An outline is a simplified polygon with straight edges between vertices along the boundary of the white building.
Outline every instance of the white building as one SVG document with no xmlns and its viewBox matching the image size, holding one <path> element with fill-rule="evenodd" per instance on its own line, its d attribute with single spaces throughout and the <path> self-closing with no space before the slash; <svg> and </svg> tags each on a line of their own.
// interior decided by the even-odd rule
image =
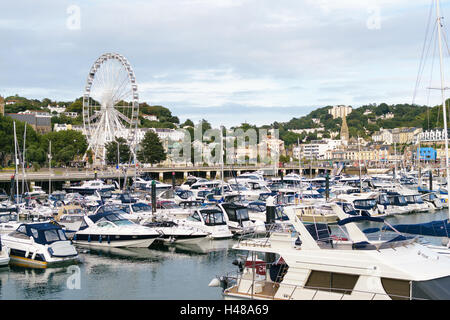
<svg viewBox="0 0 450 320">
<path fill-rule="evenodd" d="M 50 111 L 50 113 L 56 112 L 58 115 L 64 112 L 66 108 L 65 106 L 60 107 L 59 105 L 58 105 L 54 107 L 55 106 L 48 105 L 47 107 Z"/>
<path fill-rule="evenodd" d="M 391 129 L 386 129 L 380 128 L 380 131 L 377 132 L 372 135 L 372 139 L 374 142 L 378 142 L 382 143 L 386 145 L 390 145 L 393 144 L 394 137 L 393 133 Z"/>
<path fill-rule="evenodd" d="M 329 114 L 333 115 L 333 119 L 346 117 L 346 116 L 352 112 L 352 107 L 348 106 L 340 105 L 336 106 L 335 106 L 328 110 Z"/>
<path fill-rule="evenodd" d="M 440 142 L 444 141 L 445 137 L 445 133 L 444 129 L 436 129 L 434 130 L 429 130 L 419 133 L 416 137 L 416 141 L 419 142 Z M 449 134 L 448 137 L 450 136 Z"/>
<path fill-rule="evenodd" d="M 327 152 L 335 150 L 339 148 L 342 142 L 339 140 L 323 139 L 325 140 L 314 140 L 310 143 L 302 144 L 299 151 L 299 147 L 294 147 L 293 154 L 294 158 L 298 159 L 300 151 L 301 158 L 312 159 L 327 159 Z"/>
<path fill-rule="evenodd" d="M 158 120 L 157 116 L 153 115 L 144 115 L 143 118 L 148 120 L 151 121 L 158 121 Z"/>
<path fill-rule="evenodd" d="M 72 130 L 79 131 L 83 133 L 84 133 L 84 131 L 83 126 L 79 125 L 65 124 L 54 124 L 54 126 L 53 131 L 57 132 L 67 130 Z"/>
</svg>

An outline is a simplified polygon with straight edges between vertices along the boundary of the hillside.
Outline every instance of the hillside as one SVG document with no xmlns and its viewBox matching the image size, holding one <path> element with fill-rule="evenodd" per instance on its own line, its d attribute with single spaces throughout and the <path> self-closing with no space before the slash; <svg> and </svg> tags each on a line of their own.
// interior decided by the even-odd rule
<svg viewBox="0 0 450 320">
<path fill-rule="evenodd" d="M 365 138 L 369 138 L 374 132 L 378 131 L 382 128 L 388 129 L 404 127 L 420 127 L 426 130 L 443 127 L 442 109 L 442 105 L 432 107 L 404 104 L 389 105 L 385 103 L 375 104 L 365 105 L 355 109 L 347 116 L 347 121 L 350 137 L 354 137 L 358 136 Z M 302 142 L 309 141 L 318 137 L 313 133 L 307 134 L 298 134 L 288 131 L 294 129 L 302 129 L 317 128 L 319 131 L 322 126 L 325 132 L 325 137 L 328 137 L 330 132 L 339 132 L 342 122 L 342 118 L 333 119 L 332 115 L 327 112 L 332 106 L 328 106 L 319 108 L 302 117 L 294 118 L 287 122 L 282 123 L 274 122 L 271 126 L 279 129 L 280 137 L 288 145 L 292 144 L 297 142 L 297 138 Z M 320 119 L 320 125 L 314 122 L 313 119 Z M 450 99 L 446 101 L 447 107 Z"/>
</svg>

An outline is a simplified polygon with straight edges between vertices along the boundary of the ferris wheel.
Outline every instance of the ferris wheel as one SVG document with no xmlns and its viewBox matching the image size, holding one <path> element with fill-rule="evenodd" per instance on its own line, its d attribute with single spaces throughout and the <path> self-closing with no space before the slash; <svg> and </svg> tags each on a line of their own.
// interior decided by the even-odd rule
<svg viewBox="0 0 450 320">
<path fill-rule="evenodd" d="M 135 75 L 131 66 L 127 59 L 122 55 L 114 53 L 105 53 L 98 58 L 90 69 L 83 97 L 83 113 L 84 131 L 87 137 L 89 148 L 93 153 L 94 162 L 98 163 L 105 164 L 106 154 L 105 144 L 114 141 L 119 137 L 125 138 L 133 154 L 134 154 L 139 108 L 139 99 Z"/>
</svg>

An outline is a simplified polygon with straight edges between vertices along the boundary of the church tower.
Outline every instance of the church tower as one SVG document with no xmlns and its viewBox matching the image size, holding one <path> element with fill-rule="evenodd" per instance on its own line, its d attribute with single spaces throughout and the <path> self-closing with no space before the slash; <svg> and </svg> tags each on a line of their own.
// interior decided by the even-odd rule
<svg viewBox="0 0 450 320">
<path fill-rule="evenodd" d="M 349 132 L 346 119 L 346 118 L 345 114 L 342 118 L 342 124 L 340 133 L 340 137 L 342 144 L 348 145 L 349 139 Z"/>
<path fill-rule="evenodd" d="M 1 95 L 0 98 L 0 115 L 4 116 L 4 115 L 5 111 L 4 113 L 5 102 L 3 97 Z"/>
</svg>

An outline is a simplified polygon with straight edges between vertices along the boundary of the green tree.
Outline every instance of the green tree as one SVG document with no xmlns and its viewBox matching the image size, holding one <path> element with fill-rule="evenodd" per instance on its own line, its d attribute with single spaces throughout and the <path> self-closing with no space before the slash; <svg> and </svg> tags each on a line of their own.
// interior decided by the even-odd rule
<svg viewBox="0 0 450 320">
<path fill-rule="evenodd" d="M 188 126 L 193 127 L 195 126 L 193 122 L 189 119 L 187 119 L 184 123 L 179 126 L 182 127 Z"/>
<path fill-rule="evenodd" d="M 81 132 L 73 130 L 65 130 L 63 131 L 46 133 L 43 137 L 42 147 L 48 150 L 49 142 L 50 140 L 52 148 L 51 151 L 53 160 L 58 163 L 66 165 L 77 158 L 81 158 L 85 152 L 88 146 L 86 138 Z"/>
<path fill-rule="evenodd" d="M 150 130 L 146 132 L 146 133 L 143 139 L 140 144 L 140 149 L 137 154 L 138 159 L 140 162 L 154 164 L 158 163 L 165 160 L 167 156 L 165 152 L 162 144 L 157 134 L 154 131 Z"/>
<path fill-rule="evenodd" d="M 122 163 L 127 163 L 130 161 L 130 157 L 131 151 L 127 142 L 126 139 L 122 138 L 123 137 L 118 137 L 115 141 L 109 142 L 105 144 L 106 152 L 106 160 L 107 164 L 114 165 L 116 165 L 118 161 L 118 152 L 119 154 L 119 162 Z M 119 153 L 117 147 L 119 144 Z"/>
</svg>

